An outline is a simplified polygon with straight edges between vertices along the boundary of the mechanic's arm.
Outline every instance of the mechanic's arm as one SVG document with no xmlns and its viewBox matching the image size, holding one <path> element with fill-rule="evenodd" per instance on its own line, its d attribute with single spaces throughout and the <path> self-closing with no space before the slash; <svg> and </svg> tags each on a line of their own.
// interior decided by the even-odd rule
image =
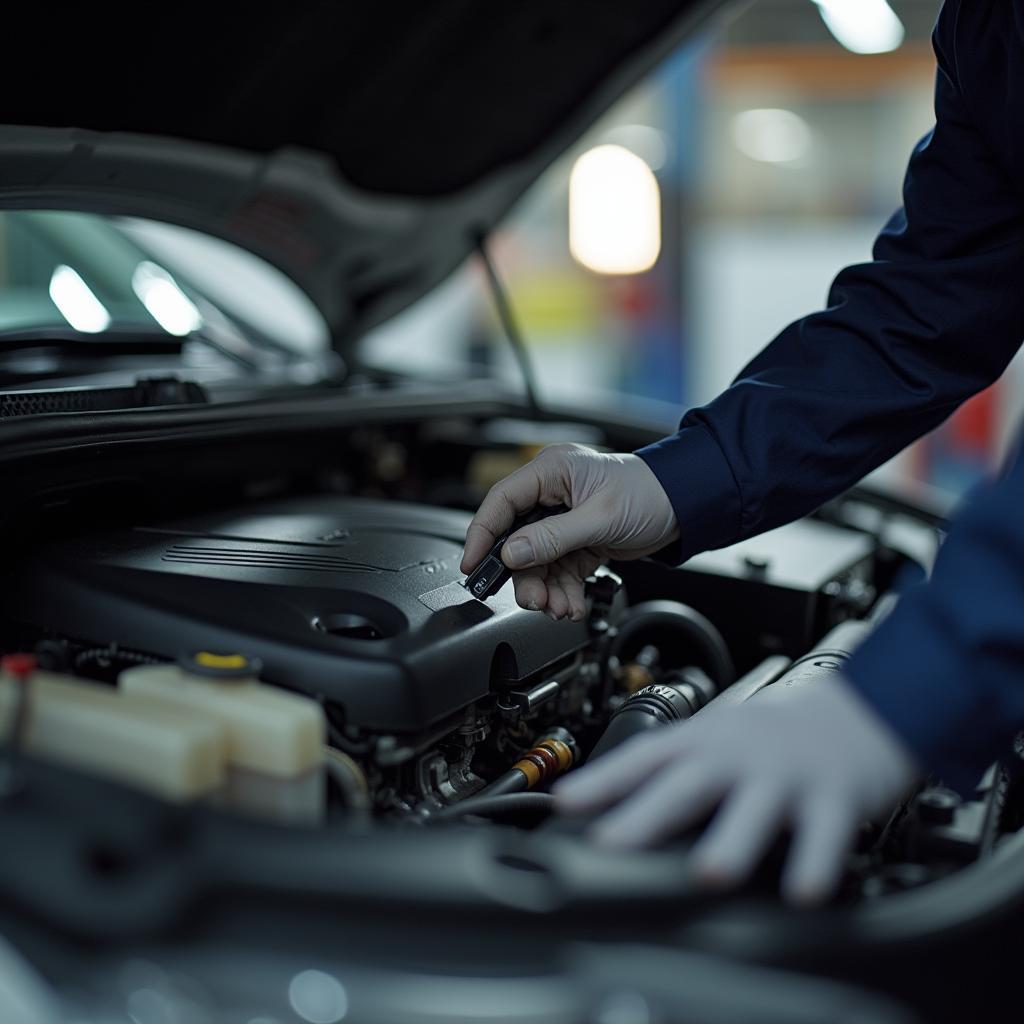
<svg viewBox="0 0 1024 1024">
<path fill-rule="evenodd" d="M 963 93 L 955 49 L 956 23 L 962 4 L 947 0 L 933 38 L 938 59 L 935 130 L 915 149 L 905 182 L 904 205 L 878 237 L 874 262 L 845 269 L 834 282 L 827 309 L 792 324 L 743 370 L 736 382 L 708 406 L 688 412 L 676 434 L 639 451 L 638 456 L 590 457 L 585 450 L 563 445 L 494 487 L 481 506 L 467 536 L 463 571 L 471 570 L 518 513 L 538 502 L 568 504 L 573 511 L 519 531 L 505 548 L 508 566 L 529 571 L 516 577 L 517 599 L 526 607 L 544 608 L 556 617 L 583 614 L 581 573 L 592 569 L 602 555 L 637 557 L 679 538 L 670 556 L 680 561 L 701 550 L 726 545 L 802 516 L 837 494 L 947 417 L 958 405 L 998 377 L 1024 338 L 1024 291 L 1019 280 L 1024 258 L 1024 212 L 1021 197 L 972 121 L 969 105 L 986 101 Z"/>
<path fill-rule="evenodd" d="M 686 414 L 679 433 L 640 452 L 670 496 L 681 530 L 681 557 L 733 542 L 800 517 L 839 493 L 947 418 L 962 402 L 997 379 L 1024 339 L 1024 293 L 1019 272 L 1024 262 L 1024 204 L 1021 193 L 974 123 L 972 107 L 984 108 L 986 96 L 964 95 L 956 47 L 961 0 L 946 0 L 933 39 L 938 62 L 935 128 L 914 151 L 904 183 L 904 203 L 876 240 L 873 262 L 844 269 L 832 285 L 827 309 L 792 324 L 742 371 L 732 386 L 709 405 Z M 998 52 L 1000 41 L 989 34 L 972 43 Z M 987 56 L 975 49 L 970 53 L 975 69 Z"/>
<path fill-rule="evenodd" d="M 852 687 L 905 741 L 919 762 L 965 796 L 971 792 L 989 764 L 1009 751 L 1014 737 L 1024 724 L 1024 462 L 1019 454 L 1000 480 L 976 492 L 957 519 L 940 552 L 930 582 L 907 593 L 895 610 L 854 654 L 845 671 Z"/>
</svg>

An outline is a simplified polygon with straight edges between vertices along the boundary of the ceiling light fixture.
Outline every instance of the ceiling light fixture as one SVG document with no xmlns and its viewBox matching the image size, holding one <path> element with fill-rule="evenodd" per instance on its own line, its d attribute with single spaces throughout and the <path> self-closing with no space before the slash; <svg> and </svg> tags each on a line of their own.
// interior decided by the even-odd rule
<svg viewBox="0 0 1024 1024">
<path fill-rule="evenodd" d="M 82 333 L 99 333 L 107 329 L 111 322 L 110 314 L 79 274 L 72 268 L 66 265 L 58 265 L 53 271 L 49 285 L 49 294 L 52 301 L 66 321 L 73 329 Z"/>
<path fill-rule="evenodd" d="M 818 6 L 822 19 L 839 43 L 852 52 L 859 54 L 877 54 L 897 50 L 905 39 L 905 29 L 900 19 L 885 0 L 811 0 Z"/>
<path fill-rule="evenodd" d="M 569 194 L 569 238 L 571 255 L 584 267 L 602 274 L 639 274 L 651 268 L 661 252 L 661 202 L 659 185 L 653 172 L 645 161 L 625 147 L 616 145 L 598 145 L 577 158 L 570 175 Z"/>
<path fill-rule="evenodd" d="M 735 145 L 743 154 L 756 161 L 774 164 L 796 164 L 808 155 L 812 144 L 812 134 L 808 123 L 792 110 L 773 108 L 760 108 L 741 111 L 732 120 L 732 134 Z"/>
</svg>

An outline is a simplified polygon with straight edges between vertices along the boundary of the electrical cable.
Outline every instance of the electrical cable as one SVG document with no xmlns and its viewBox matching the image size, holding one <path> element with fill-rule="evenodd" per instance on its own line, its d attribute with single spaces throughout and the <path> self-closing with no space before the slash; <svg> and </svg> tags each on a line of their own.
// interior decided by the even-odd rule
<svg viewBox="0 0 1024 1024">
<path fill-rule="evenodd" d="M 75 673 L 86 673 L 90 666 L 94 666 L 102 671 L 120 670 L 124 668 L 142 665 L 154 665 L 161 664 L 163 659 L 130 649 L 124 649 L 115 643 L 105 647 L 87 648 L 77 653 L 72 661 Z"/>
<path fill-rule="evenodd" d="M 518 363 L 523 380 L 527 399 L 532 413 L 540 414 L 541 410 L 538 398 L 538 391 L 532 361 L 522 333 L 513 311 L 506 288 L 502 282 L 489 252 L 485 238 L 482 234 L 477 238 L 476 246 L 486 273 L 497 314 L 508 342 Z"/>
<path fill-rule="evenodd" d="M 328 775 L 338 789 L 347 812 L 362 817 L 368 816 L 371 805 L 368 787 L 365 775 L 356 761 L 343 751 L 329 746 L 325 748 L 325 762 Z"/>
</svg>

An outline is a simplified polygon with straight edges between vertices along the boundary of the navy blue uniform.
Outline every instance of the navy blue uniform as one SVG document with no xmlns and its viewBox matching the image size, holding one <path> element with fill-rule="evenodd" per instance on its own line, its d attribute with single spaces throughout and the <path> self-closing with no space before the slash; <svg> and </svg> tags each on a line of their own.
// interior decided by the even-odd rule
<svg viewBox="0 0 1024 1024">
<path fill-rule="evenodd" d="M 682 532 L 682 557 L 737 541 L 807 514 L 942 422 L 965 400 L 997 379 L 1024 340 L 1024 0 L 946 0 L 933 37 L 937 58 L 936 127 L 914 150 L 904 185 L 904 203 L 876 240 L 872 262 L 843 269 L 831 288 L 827 308 L 789 326 L 743 370 L 731 387 L 707 406 L 688 411 L 675 435 L 639 451 L 672 500 Z M 943 546 L 931 583 L 911 593 L 851 661 L 848 674 L 857 690 L 892 725 L 924 764 L 957 788 L 968 789 L 1024 724 L 1024 467 L 1018 459 L 996 484 L 979 491 Z"/>
</svg>

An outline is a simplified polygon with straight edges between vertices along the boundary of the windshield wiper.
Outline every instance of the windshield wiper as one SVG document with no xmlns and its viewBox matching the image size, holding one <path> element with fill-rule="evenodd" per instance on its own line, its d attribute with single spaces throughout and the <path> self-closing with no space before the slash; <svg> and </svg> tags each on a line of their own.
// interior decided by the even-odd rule
<svg viewBox="0 0 1024 1024">
<path fill-rule="evenodd" d="M 258 372 L 265 368 L 264 364 L 255 354 L 240 351 L 239 347 L 217 338 L 211 332 L 198 330 L 183 336 L 171 335 L 161 329 L 129 325 L 111 326 L 98 333 L 84 333 L 69 327 L 50 325 L 0 330 L 0 357 L 6 353 L 43 352 L 63 352 L 77 356 L 88 354 L 102 357 L 119 356 L 180 356 L 186 343 L 198 343 L 248 370 Z"/>
<path fill-rule="evenodd" d="M 65 351 L 77 354 L 92 352 L 102 356 L 115 355 L 181 355 L 186 339 L 148 328 L 136 329 L 108 329 L 98 334 L 88 334 L 52 326 L 0 330 L 0 354 L 33 351 Z"/>
</svg>

